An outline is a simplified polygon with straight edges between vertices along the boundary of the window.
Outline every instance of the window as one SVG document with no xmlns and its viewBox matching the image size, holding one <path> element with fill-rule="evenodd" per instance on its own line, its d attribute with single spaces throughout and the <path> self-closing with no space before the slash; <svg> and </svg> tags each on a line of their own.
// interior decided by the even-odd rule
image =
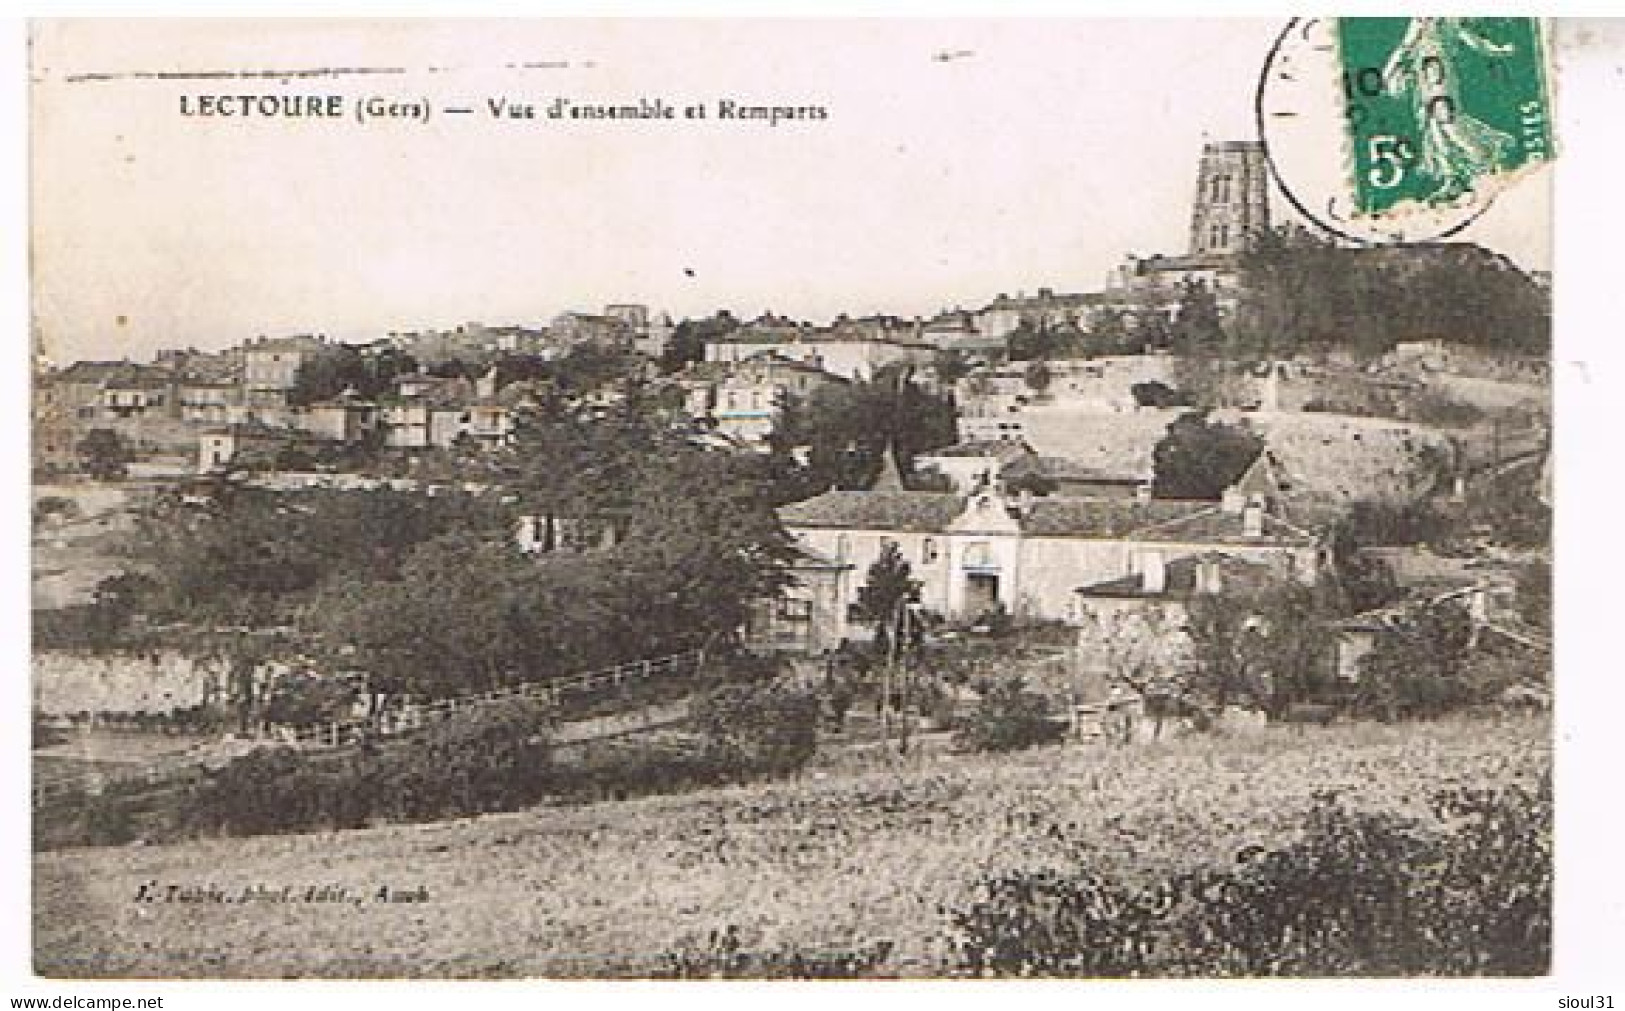
<svg viewBox="0 0 1625 1011">
<path fill-rule="evenodd" d="M 935 539 L 927 537 L 922 540 L 921 559 L 922 564 L 929 565 L 935 563 L 939 557 L 939 550 Z"/>
<path fill-rule="evenodd" d="M 781 599 L 778 604 L 777 617 L 782 620 L 789 621 L 810 621 L 812 616 L 812 601 L 803 599 Z"/>
<path fill-rule="evenodd" d="M 963 562 L 966 567 L 974 567 L 981 568 L 992 567 L 993 563 L 990 542 L 972 542 L 966 545 L 963 558 Z"/>
</svg>

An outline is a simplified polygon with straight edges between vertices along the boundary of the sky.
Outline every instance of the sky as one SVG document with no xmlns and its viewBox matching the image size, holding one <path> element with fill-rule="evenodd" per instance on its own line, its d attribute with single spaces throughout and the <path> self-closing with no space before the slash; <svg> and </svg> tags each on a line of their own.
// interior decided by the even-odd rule
<svg viewBox="0 0 1625 1011">
<path fill-rule="evenodd" d="M 31 266 L 34 333 L 52 360 L 149 356 L 160 347 L 223 348 L 259 334 L 316 332 L 347 340 L 466 322 L 542 323 L 561 311 L 637 301 L 682 319 L 725 307 L 749 317 L 767 310 L 811 320 L 881 311 L 910 316 L 981 305 L 1000 292 L 1098 289 L 1127 253 L 1183 253 L 1202 142 L 1253 137 L 1253 90 L 1280 21 L 959 20 L 741 21 L 39 22 L 31 37 Z M 559 96 L 578 102 L 707 103 L 822 106 L 827 118 L 770 124 L 754 121 L 568 122 L 496 119 L 485 108 L 494 98 L 544 107 Z M 1466 237 L 1540 270 L 1549 266 L 1546 192 L 1541 185 L 1497 205 Z M 342 95 L 348 115 L 339 121 L 183 117 L 180 99 L 216 94 Z M 393 68 L 401 72 L 292 79 L 163 80 L 129 74 L 328 68 Z M 370 97 L 429 105 L 431 120 L 353 118 L 353 104 Z"/>
</svg>

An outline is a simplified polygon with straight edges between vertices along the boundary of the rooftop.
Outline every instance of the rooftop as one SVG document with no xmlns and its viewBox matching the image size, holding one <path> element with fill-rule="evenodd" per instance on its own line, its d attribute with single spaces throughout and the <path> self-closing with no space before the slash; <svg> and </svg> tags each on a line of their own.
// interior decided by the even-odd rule
<svg viewBox="0 0 1625 1011">
<path fill-rule="evenodd" d="M 1186 501 L 1110 498 L 1036 497 L 1004 500 L 1026 536 L 1183 543 L 1215 543 L 1306 546 L 1314 542 L 1313 534 L 1265 512 L 1261 535 L 1246 537 L 1242 516 L 1210 504 Z M 879 491 L 832 490 L 810 499 L 781 508 L 779 514 L 785 526 L 926 533 L 944 532 L 967 508 L 968 498 L 954 493 L 883 490 Z"/>
<path fill-rule="evenodd" d="M 970 440 L 918 454 L 922 458 L 936 457 L 945 458 L 992 458 L 1004 460 L 1015 460 L 1032 454 L 1033 450 L 1023 442 L 1016 440 Z"/>
<path fill-rule="evenodd" d="M 79 361 L 49 376 L 49 381 L 64 383 L 95 383 L 105 385 L 138 385 L 142 386 L 161 385 L 169 381 L 171 373 L 164 368 L 125 361 Z"/>
<path fill-rule="evenodd" d="M 781 521 L 788 526 L 902 531 L 927 533 L 941 531 L 964 511 L 964 498 L 952 493 L 895 491 L 861 491 L 831 490 L 813 498 L 783 507 L 779 510 Z"/>
<path fill-rule="evenodd" d="M 1077 588 L 1077 593 L 1092 597 L 1136 598 L 1150 596 L 1181 599 L 1189 598 L 1198 592 L 1198 574 L 1204 565 L 1215 566 L 1219 584 L 1226 593 L 1248 593 L 1265 589 L 1276 581 L 1275 571 L 1270 566 L 1252 562 L 1218 552 L 1208 552 L 1174 560 L 1166 565 L 1164 589 L 1159 593 L 1151 594 L 1146 591 L 1142 572 Z"/>
<path fill-rule="evenodd" d="M 1069 458 L 1031 454 L 1018 456 L 1012 459 L 1003 470 L 1001 475 L 1006 481 L 1028 475 L 1038 475 L 1057 481 L 1089 482 L 1138 485 L 1149 481 L 1152 476 L 1149 471 L 1113 471 L 1089 466 Z"/>
</svg>

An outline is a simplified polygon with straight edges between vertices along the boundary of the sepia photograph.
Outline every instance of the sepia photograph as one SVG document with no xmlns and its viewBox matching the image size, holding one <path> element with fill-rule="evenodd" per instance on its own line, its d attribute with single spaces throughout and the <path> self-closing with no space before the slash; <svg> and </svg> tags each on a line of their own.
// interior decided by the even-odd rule
<svg viewBox="0 0 1625 1011">
<path fill-rule="evenodd" d="M 31 972 L 46 980 L 798 980 L 1547 978 L 1554 972 L 1554 488 L 1554 233 L 1565 60 L 1603 44 L 1590 24 L 1518 16 L 1234 19 L 41 19 L 28 23 L 29 788 Z"/>
</svg>

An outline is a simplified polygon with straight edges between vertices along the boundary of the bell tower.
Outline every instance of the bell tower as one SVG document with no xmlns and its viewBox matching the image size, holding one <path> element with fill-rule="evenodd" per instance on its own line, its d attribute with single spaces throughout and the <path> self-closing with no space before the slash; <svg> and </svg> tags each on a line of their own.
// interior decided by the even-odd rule
<svg viewBox="0 0 1625 1011">
<path fill-rule="evenodd" d="M 1190 251 L 1192 256 L 1233 255 L 1245 251 L 1250 236 L 1269 227 L 1268 191 L 1268 171 L 1263 144 L 1256 141 L 1228 141 L 1205 143 L 1201 157 L 1192 217 Z"/>
</svg>

